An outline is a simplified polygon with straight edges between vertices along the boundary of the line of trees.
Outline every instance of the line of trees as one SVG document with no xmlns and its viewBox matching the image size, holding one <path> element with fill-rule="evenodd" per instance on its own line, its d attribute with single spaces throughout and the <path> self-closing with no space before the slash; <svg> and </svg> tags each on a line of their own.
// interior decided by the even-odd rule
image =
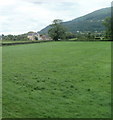
<svg viewBox="0 0 113 120">
<path fill-rule="evenodd" d="M 103 25 L 104 25 L 106 29 L 105 32 L 101 33 L 94 33 L 90 32 L 81 34 L 80 33 L 76 34 L 69 32 L 66 31 L 66 29 L 62 24 L 62 20 L 58 19 L 55 19 L 50 26 L 51 27 L 48 32 L 49 36 L 55 41 L 74 38 L 78 37 L 76 38 L 81 39 L 86 39 L 84 40 L 89 39 L 87 40 L 91 39 L 95 39 L 101 37 L 105 38 L 104 37 L 106 38 L 104 39 L 111 39 L 112 32 L 111 29 L 111 18 L 109 17 L 105 19 L 103 23 Z"/>
<path fill-rule="evenodd" d="M 2 35 L 2 40 L 9 41 L 25 41 L 30 40 L 26 37 L 28 36 L 24 34 L 22 35 Z"/>
</svg>

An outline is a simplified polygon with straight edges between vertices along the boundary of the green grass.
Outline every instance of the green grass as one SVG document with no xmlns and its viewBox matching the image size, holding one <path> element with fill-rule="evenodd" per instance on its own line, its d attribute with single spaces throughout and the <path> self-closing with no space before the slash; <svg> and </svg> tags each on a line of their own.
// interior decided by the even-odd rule
<svg viewBox="0 0 113 120">
<path fill-rule="evenodd" d="M 110 118 L 111 116 L 111 68 L 110 70 L 111 64 L 111 42 L 48 42 L 50 43 L 28 44 L 27 45 L 9 46 L 3 47 L 3 74 L 2 72 L 3 78 L 3 117 L 6 118 Z"/>
<path fill-rule="evenodd" d="M 0 120 L 2 117 L 2 106 L 1 108 L 2 104 L 2 47 L 0 47 Z"/>
<path fill-rule="evenodd" d="M 5 40 L 1 42 L 3 43 L 15 43 L 26 42 L 30 42 L 28 41 L 11 41 L 7 40 L 5 41 Z"/>
</svg>

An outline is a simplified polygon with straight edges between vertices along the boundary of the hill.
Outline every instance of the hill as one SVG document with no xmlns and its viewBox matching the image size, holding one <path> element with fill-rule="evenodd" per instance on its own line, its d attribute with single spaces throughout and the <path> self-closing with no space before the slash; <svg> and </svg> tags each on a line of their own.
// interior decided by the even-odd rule
<svg viewBox="0 0 113 120">
<path fill-rule="evenodd" d="M 65 22 L 61 23 L 66 27 L 69 32 L 77 33 L 75 32 L 79 31 L 84 32 L 86 31 L 90 31 L 92 32 L 96 31 L 99 32 L 105 30 L 104 25 L 103 27 L 102 23 L 106 17 L 112 16 L 111 15 L 111 9 L 109 6 L 108 8 L 104 8 L 100 9 L 88 14 L 78 18 L 74 19 L 70 21 Z M 47 33 L 49 28 L 51 27 L 49 26 L 46 27 L 40 31 L 41 35 L 43 33 Z"/>
</svg>

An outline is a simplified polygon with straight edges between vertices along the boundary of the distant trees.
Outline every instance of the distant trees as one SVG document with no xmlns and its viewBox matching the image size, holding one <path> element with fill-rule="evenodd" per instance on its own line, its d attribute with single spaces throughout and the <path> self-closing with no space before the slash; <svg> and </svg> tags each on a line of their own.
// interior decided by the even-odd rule
<svg viewBox="0 0 113 120">
<path fill-rule="evenodd" d="M 87 35 L 87 39 L 92 39 L 92 41 L 95 37 L 94 33 L 88 32 Z"/>
<path fill-rule="evenodd" d="M 62 20 L 58 19 L 55 19 L 51 25 L 50 24 L 51 27 L 48 32 L 49 36 L 54 40 L 57 41 L 61 39 L 65 39 L 66 37 L 66 31 L 64 27 L 61 23 L 62 23 Z"/>
<path fill-rule="evenodd" d="M 8 41 L 26 41 L 30 39 L 28 39 L 26 34 L 21 34 L 23 35 L 6 35 L 2 36 L 2 39 Z"/>
<path fill-rule="evenodd" d="M 66 39 L 76 38 L 76 34 L 71 32 L 66 32 Z"/>
<path fill-rule="evenodd" d="M 112 18 L 108 17 L 104 20 L 103 24 L 106 28 L 106 33 L 105 31 L 106 36 L 105 34 L 106 38 L 110 38 L 111 36 L 111 19 Z"/>
</svg>

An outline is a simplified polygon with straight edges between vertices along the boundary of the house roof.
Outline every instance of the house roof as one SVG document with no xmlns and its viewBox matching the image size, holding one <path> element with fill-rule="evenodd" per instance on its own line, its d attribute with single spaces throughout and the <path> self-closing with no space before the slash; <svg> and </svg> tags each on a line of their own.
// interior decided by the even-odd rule
<svg viewBox="0 0 113 120">
<path fill-rule="evenodd" d="M 39 33 L 31 32 L 30 33 L 29 31 L 28 36 L 32 36 L 39 35 Z"/>
</svg>

